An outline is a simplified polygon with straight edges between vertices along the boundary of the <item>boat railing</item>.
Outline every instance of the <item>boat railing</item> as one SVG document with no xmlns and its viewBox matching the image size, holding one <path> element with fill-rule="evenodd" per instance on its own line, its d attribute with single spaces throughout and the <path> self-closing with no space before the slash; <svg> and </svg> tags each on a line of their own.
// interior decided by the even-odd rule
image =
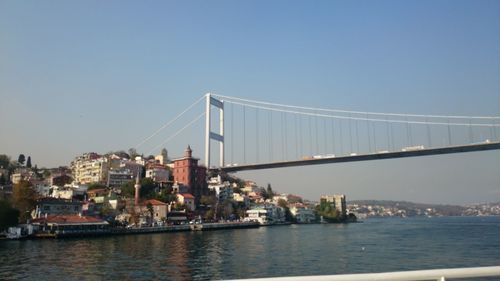
<svg viewBox="0 0 500 281">
<path fill-rule="evenodd" d="M 407 271 L 376 273 L 348 274 L 344 275 L 329 275 L 307 276 L 280 277 L 270 278 L 242 279 L 248 281 L 314 281 L 394 281 L 421 281 L 430 280 L 445 281 L 448 279 L 475 278 L 484 277 L 500 277 L 500 266 L 490 266 L 488 267 L 480 267 L 458 268 L 440 269 Z"/>
</svg>

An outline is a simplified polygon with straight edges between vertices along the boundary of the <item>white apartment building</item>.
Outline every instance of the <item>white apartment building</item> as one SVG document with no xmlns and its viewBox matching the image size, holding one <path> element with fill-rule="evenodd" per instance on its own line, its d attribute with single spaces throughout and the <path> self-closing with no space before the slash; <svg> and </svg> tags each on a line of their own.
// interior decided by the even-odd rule
<svg viewBox="0 0 500 281">
<path fill-rule="evenodd" d="M 303 206 L 291 206 L 290 209 L 291 214 L 293 215 L 297 222 L 298 223 L 310 223 L 315 221 L 315 215 L 313 210 Z"/>
<path fill-rule="evenodd" d="M 230 183 L 228 181 L 222 182 L 222 180 L 220 176 L 216 176 L 218 177 L 211 178 L 208 182 L 208 189 L 215 192 L 216 196 L 217 197 L 219 202 L 222 202 L 226 200 L 233 199 L 233 190 Z"/>
<path fill-rule="evenodd" d="M 120 187 L 129 182 L 133 180 L 133 175 L 130 170 L 126 169 L 118 169 L 116 170 L 110 170 L 108 173 L 107 186 L 110 187 Z"/>
<path fill-rule="evenodd" d="M 154 182 L 159 183 L 165 183 L 169 181 L 170 176 L 170 172 L 166 168 L 158 166 L 155 166 L 151 168 L 146 170 L 146 174 L 145 177 L 147 178 L 151 178 Z"/>
<path fill-rule="evenodd" d="M 75 160 L 71 163 L 71 167 L 75 182 L 83 184 L 95 183 L 97 182 L 105 184 L 107 181 L 107 177 L 109 169 L 109 163 L 107 158 L 99 155 L 95 153 L 86 153 L 81 156 L 75 158 Z"/>
<path fill-rule="evenodd" d="M 243 221 L 255 221 L 262 225 L 270 225 L 278 223 L 282 223 L 285 222 L 285 210 L 282 208 L 273 204 L 267 204 L 263 205 L 260 205 L 246 211 L 246 216 Z"/>
</svg>

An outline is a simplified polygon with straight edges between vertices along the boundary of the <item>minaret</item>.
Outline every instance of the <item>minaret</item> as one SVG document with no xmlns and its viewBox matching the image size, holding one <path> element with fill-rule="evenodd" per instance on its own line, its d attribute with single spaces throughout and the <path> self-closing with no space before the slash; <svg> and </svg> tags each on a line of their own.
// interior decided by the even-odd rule
<svg viewBox="0 0 500 281">
<path fill-rule="evenodd" d="M 140 174 L 138 171 L 136 179 L 136 184 L 134 185 L 135 189 L 135 205 L 137 206 L 139 205 L 140 195 L 140 190 L 141 186 L 140 181 Z"/>
<path fill-rule="evenodd" d="M 187 150 L 186 148 L 184 157 L 188 158 L 192 158 L 192 148 L 191 150 L 190 145 L 188 145 Z"/>
</svg>

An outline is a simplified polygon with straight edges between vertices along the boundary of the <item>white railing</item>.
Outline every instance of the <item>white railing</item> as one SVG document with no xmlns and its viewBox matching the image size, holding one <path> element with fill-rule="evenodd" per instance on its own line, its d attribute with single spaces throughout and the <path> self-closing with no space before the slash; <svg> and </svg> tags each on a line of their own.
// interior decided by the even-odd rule
<svg viewBox="0 0 500 281">
<path fill-rule="evenodd" d="M 243 279 L 247 281 L 297 281 L 350 281 L 417 281 L 430 280 L 445 281 L 447 278 L 452 279 L 486 277 L 500 276 L 500 266 L 492 266 L 490 267 L 477 267 L 465 268 L 443 269 L 408 271 L 395 272 L 377 273 L 353 274 L 341 275 L 328 275 L 308 276 L 286 277 Z"/>
</svg>

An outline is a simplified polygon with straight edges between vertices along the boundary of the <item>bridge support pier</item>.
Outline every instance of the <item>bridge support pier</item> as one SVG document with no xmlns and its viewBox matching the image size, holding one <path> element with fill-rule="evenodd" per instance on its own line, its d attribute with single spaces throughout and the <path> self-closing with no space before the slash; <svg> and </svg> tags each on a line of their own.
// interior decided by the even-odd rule
<svg viewBox="0 0 500 281">
<path fill-rule="evenodd" d="M 209 170 L 211 161 L 210 160 L 211 156 L 210 141 L 213 140 L 219 142 L 219 151 L 220 149 L 219 158 L 219 166 L 224 167 L 224 102 L 213 97 L 212 97 L 211 93 L 206 93 L 206 108 L 205 141 L 205 165 Z M 211 127 L 211 112 L 213 106 L 219 109 L 219 133 L 212 132 Z"/>
</svg>

